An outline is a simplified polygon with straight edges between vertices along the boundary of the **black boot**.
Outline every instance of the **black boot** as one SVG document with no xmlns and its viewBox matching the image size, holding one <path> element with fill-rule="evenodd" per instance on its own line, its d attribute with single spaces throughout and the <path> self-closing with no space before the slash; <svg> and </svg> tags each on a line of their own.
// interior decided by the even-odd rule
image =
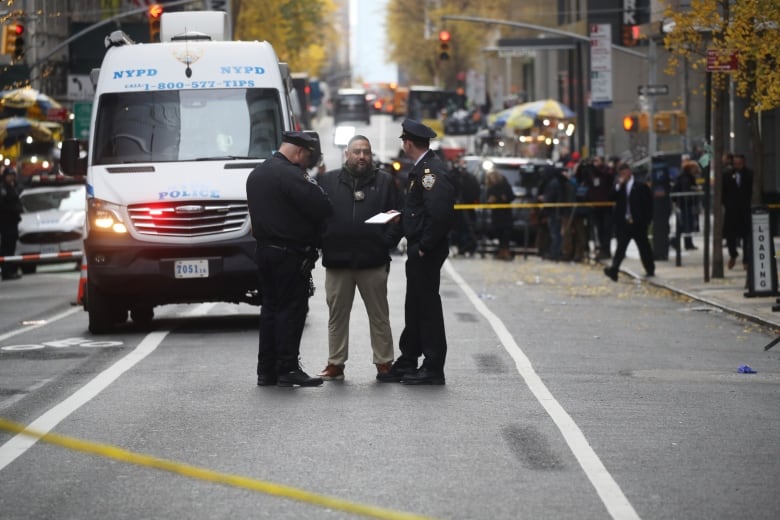
<svg viewBox="0 0 780 520">
<path fill-rule="evenodd" d="M 694 245 L 692 237 L 688 236 L 686 236 L 684 240 L 684 244 L 685 250 L 694 250 L 699 249 Z"/>
<path fill-rule="evenodd" d="M 277 386 L 284 387 L 291 387 L 296 385 L 308 387 L 321 385 L 323 383 L 323 379 L 319 377 L 312 377 L 307 374 L 299 367 L 288 371 L 280 372 L 277 377 Z"/>
</svg>

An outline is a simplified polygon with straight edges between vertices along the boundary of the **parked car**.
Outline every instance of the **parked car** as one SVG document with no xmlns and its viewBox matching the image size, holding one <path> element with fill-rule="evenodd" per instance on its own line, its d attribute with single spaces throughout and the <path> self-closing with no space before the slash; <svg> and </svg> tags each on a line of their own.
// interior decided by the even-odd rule
<svg viewBox="0 0 780 520">
<path fill-rule="evenodd" d="M 23 211 L 19 225 L 19 236 L 16 251 L 17 255 L 58 253 L 81 253 L 85 221 L 85 184 L 69 184 L 26 188 L 20 195 Z M 35 272 L 38 264 L 62 263 L 73 262 L 77 269 L 80 268 L 81 260 L 80 254 L 76 257 L 68 256 L 61 258 L 43 258 L 39 260 L 23 262 L 21 266 L 22 272 L 28 274 Z"/>
</svg>

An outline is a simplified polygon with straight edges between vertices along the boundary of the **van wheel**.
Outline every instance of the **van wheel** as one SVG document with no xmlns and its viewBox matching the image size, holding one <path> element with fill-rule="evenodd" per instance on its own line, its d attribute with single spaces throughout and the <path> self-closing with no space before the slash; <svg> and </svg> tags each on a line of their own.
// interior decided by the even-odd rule
<svg viewBox="0 0 780 520">
<path fill-rule="evenodd" d="M 134 322 L 142 327 L 149 327 L 153 319 L 154 313 L 152 307 L 138 307 L 130 309 L 130 316 L 133 321 Z"/>
<path fill-rule="evenodd" d="M 33 274 L 35 273 L 37 269 L 37 265 L 36 264 L 28 263 L 23 263 L 20 268 L 23 274 Z"/>
<path fill-rule="evenodd" d="M 115 325 L 125 322 L 127 318 L 127 310 L 109 301 L 100 291 L 96 286 L 88 281 L 86 295 L 86 307 L 88 312 L 89 322 L 88 328 L 91 333 L 96 334 L 104 334 L 110 332 Z"/>
</svg>

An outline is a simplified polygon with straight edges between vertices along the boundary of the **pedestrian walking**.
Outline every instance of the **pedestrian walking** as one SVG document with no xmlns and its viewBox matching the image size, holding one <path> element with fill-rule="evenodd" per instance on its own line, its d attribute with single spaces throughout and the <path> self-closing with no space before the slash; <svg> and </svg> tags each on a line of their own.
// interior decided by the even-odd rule
<svg viewBox="0 0 780 520">
<path fill-rule="evenodd" d="M 652 248 L 648 238 L 648 229 L 652 221 L 653 211 L 652 193 L 648 185 L 636 180 L 631 168 L 628 164 L 623 163 L 618 168 L 617 177 L 618 183 L 615 188 L 614 226 L 617 239 L 617 244 L 611 266 L 604 268 L 604 272 L 612 281 L 617 281 L 620 265 L 624 258 L 629 241 L 634 240 L 639 252 L 641 261 L 648 277 L 655 276 L 655 265 Z"/>
<path fill-rule="evenodd" d="M 408 119 L 402 123 L 402 144 L 405 154 L 415 162 L 410 174 L 401 219 L 401 229 L 407 241 L 405 316 L 405 327 L 400 337 L 399 346 L 401 354 L 386 374 L 378 374 L 377 379 L 384 382 L 398 382 L 409 385 L 445 385 L 444 367 L 447 350 L 444 319 L 440 295 L 440 270 L 449 253 L 448 235 L 454 219 L 455 188 L 445 165 L 430 149 L 430 139 L 436 137 L 435 132 L 421 123 Z M 425 357 L 418 368 L 419 356 Z"/>
<path fill-rule="evenodd" d="M 0 256 L 6 257 L 15 255 L 18 233 L 18 226 L 21 219 L 22 207 L 16 182 L 16 171 L 11 167 L 6 167 L 3 171 L 0 186 Z M 0 265 L 0 277 L 4 280 L 14 280 L 21 277 L 18 264 L 14 262 L 3 261 Z"/>
<path fill-rule="evenodd" d="M 726 241 L 729 256 L 728 265 L 729 270 L 733 268 L 739 255 L 738 249 L 741 245 L 743 253 L 742 262 L 746 269 L 750 259 L 750 230 L 753 171 L 747 168 L 744 155 L 734 153 L 732 167 L 723 173 L 722 196 L 722 202 L 724 210 L 723 235 Z"/>
<path fill-rule="evenodd" d="M 279 150 L 252 171 L 247 179 L 246 188 L 253 235 L 257 241 L 256 256 L 260 283 L 261 303 L 257 373 L 257 385 L 314 386 L 322 384 L 322 378 L 311 377 L 302 370 L 299 360 L 301 339 L 307 313 L 311 287 L 311 272 L 317 259 L 323 225 L 332 212 L 331 204 L 325 192 L 309 176 L 306 169 L 316 165 L 320 154 L 318 140 L 305 132 L 285 132 Z"/>
<path fill-rule="evenodd" d="M 369 321 L 371 346 L 373 351 L 373 361 L 379 374 L 388 372 L 394 359 L 393 344 L 387 296 L 387 285 L 391 259 L 389 252 L 398 243 L 398 233 L 393 230 L 398 224 L 369 224 L 364 221 L 377 214 L 398 209 L 398 192 L 392 175 L 374 167 L 370 142 L 364 135 L 356 135 L 351 138 L 346 146 L 344 167 L 318 176 L 320 185 L 328 195 L 333 206 L 333 214 L 327 222 L 322 241 L 322 263 L 326 270 L 325 284 L 326 298 L 329 310 L 328 335 L 329 356 L 326 367 L 318 375 L 325 380 L 340 380 L 344 378 L 344 370 L 349 348 L 349 323 L 356 287 L 364 303 Z"/>
</svg>

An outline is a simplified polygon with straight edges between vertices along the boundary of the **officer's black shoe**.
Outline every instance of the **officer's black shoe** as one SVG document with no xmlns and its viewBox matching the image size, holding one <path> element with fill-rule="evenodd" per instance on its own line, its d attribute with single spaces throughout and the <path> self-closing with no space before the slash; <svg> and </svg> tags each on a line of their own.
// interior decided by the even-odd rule
<svg viewBox="0 0 780 520">
<path fill-rule="evenodd" d="M 604 271 L 605 275 L 609 277 L 612 281 L 617 282 L 618 280 L 618 272 L 617 270 L 610 267 L 605 267 L 603 271 Z"/>
<path fill-rule="evenodd" d="M 259 374 L 257 380 L 257 386 L 275 386 L 277 383 L 277 376 L 274 374 Z"/>
<path fill-rule="evenodd" d="M 302 369 L 299 368 L 286 372 L 278 374 L 276 385 L 282 387 L 291 387 L 296 385 L 309 387 L 312 386 L 318 386 L 323 383 L 323 379 L 319 377 L 312 377 L 306 374 Z"/>
<path fill-rule="evenodd" d="M 400 382 L 404 385 L 445 385 L 445 378 L 443 374 L 436 372 L 434 372 L 424 367 L 414 373 L 403 376 Z"/>
<path fill-rule="evenodd" d="M 409 375 L 415 373 L 418 369 L 414 366 L 396 363 L 395 362 L 389 370 L 383 373 L 377 373 L 376 379 L 381 382 L 391 383 L 396 382 L 400 382 L 405 375 Z"/>
</svg>

